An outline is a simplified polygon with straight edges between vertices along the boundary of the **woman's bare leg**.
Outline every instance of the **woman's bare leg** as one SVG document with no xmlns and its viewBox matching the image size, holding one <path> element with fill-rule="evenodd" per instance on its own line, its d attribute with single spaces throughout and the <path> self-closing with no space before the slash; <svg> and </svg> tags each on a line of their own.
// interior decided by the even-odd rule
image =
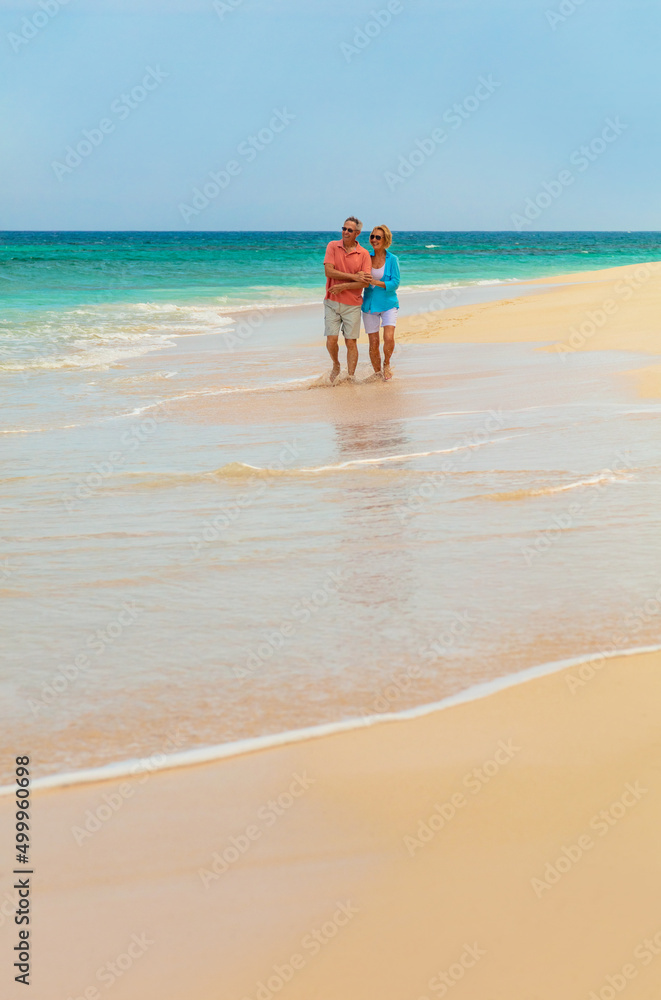
<svg viewBox="0 0 661 1000">
<path fill-rule="evenodd" d="M 369 342 L 369 356 L 375 373 L 381 373 L 381 362 L 380 347 L 379 332 L 368 334 Z"/>
<path fill-rule="evenodd" d="M 395 345 L 395 326 L 387 326 L 383 328 L 384 356 L 384 378 L 391 378 L 390 361 Z"/>
</svg>

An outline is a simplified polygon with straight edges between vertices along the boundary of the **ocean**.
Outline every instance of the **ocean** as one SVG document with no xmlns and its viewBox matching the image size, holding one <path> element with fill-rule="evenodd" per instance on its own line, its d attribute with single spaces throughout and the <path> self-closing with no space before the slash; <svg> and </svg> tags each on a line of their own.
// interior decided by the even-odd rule
<svg viewBox="0 0 661 1000">
<path fill-rule="evenodd" d="M 91 766 L 197 748 L 424 705 L 478 684 L 564 657 L 658 643 L 659 459 L 660 404 L 636 396 L 625 373 L 650 363 L 648 357 L 627 351 L 576 353 L 563 364 L 540 344 L 411 344 L 395 354 L 395 377 L 390 384 L 321 387 L 328 363 L 322 336 L 323 250 L 335 233 L 4 233 L 0 239 L 3 537 L 0 584 L 13 633 L 0 674 L 3 738 L 13 755 L 28 747 L 38 775 L 56 775 Z M 455 305 L 537 292 L 514 281 L 661 259 L 661 233 L 411 233 L 394 234 L 402 271 L 402 312 L 425 311 L 449 288 Z M 368 374 L 364 334 L 358 377 Z"/>
</svg>

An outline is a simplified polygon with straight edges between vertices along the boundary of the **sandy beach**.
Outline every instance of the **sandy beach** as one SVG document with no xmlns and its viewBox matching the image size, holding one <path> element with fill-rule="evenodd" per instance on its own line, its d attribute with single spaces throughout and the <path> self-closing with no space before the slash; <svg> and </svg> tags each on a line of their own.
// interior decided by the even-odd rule
<svg viewBox="0 0 661 1000">
<path fill-rule="evenodd" d="M 43 1000 L 105 996 L 110 986 L 118 999 L 194 997 L 198 1000 L 270 1000 L 271 996 L 315 1000 L 457 996 L 512 1000 L 610 997 L 626 985 L 628 997 L 648 1000 L 661 978 L 661 866 L 658 858 L 659 792 L 657 704 L 661 695 L 660 652 L 586 662 L 414 719 L 382 723 L 202 765 L 36 793 L 34 866 L 38 874 L 34 935 L 36 996 Z M 11 801 L 4 797 L 0 809 L 8 823 Z"/>
<path fill-rule="evenodd" d="M 622 350 L 658 353 L 661 349 L 661 261 L 534 280 L 535 285 L 553 284 L 555 288 L 531 297 L 493 302 L 467 307 L 452 308 L 402 319 L 398 325 L 398 337 L 403 342 L 548 342 L 548 348 L 561 356 L 587 350 Z"/>
<path fill-rule="evenodd" d="M 486 695 L 408 717 L 350 728 L 205 763 L 170 767 L 167 754 L 189 748 L 172 701 L 170 727 L 159 721 L 163 751 L 126 776 L 34 791 L 34 996 L 40 1000 L 97 1000 L 111 990 L 113 1000 L 372 1000 L 431 1000 L 448 995 L 469 1000 L 611 1000 L 624 991 L 630 1000 L 651 1000 L 661 981 L 661 864 L 658 859 L 659 787 L 657 706 L 661 695 L 661 651 L 593 658 L 532 677 L 514 671 L 560 659 L 545 638 L 545 608 L 540 606 L 536 632 L 512 639 L 512 677 Z M 400 323 L 403 344 L 537 343 L 542 351 L 557 351 L 560 374 L 565 356 L 584 351 L 658 353 L 661 263 L 548 279 L 556 287 L 535 295 L 405 318 Z M 656 647 L 660 604 L 649 597 L 644 633 L 603 634 L 602 651 Z M 406 416 L 407 395 L 393 386 L 360 386 L 348 414 L 385 416 L 376 394 L 396 388 L 398 415 Z M 15 946 L 13 875 L 2 874 L 1 931 L 6 955 Z M 653 398 L 660 388 L 658 367 L 633 370 L 622 390 Z M 306 393 L 300 403 L 322 420 L 349 388 L 319 395 Z M 13 799 L 0 796 L 2 822 L 12 823 Z M 183 415 L 212 423 L 202 401 Z"/>
</svg>

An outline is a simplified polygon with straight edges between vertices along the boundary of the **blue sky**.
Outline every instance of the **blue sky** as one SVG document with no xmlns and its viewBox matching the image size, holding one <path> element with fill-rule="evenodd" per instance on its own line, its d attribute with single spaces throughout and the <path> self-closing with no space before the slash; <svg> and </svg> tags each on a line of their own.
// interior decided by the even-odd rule
<svg viewBox="0 0 661 1000">
<path fill-rule="evenodd" d="M 657 0 L 403 0 L 333 0 L 208 0 L 40 0 L 0 0 L 0 108 L 2 119 L 0 229 L 334 229 L 348 213 L 385 220 L 393 229 L 588 229 L 661 230 L 661 198 L 658 191 L 661 127 L 657 106 L 661 72 L 657 52 L 661 13 Z"/>
</svg>

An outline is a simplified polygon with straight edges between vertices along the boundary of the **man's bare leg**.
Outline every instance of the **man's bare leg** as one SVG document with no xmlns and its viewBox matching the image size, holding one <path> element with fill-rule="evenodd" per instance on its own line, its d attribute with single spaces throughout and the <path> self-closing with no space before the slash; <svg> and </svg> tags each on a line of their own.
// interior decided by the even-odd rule
<svg viewBox="0 0 661 1000">
<path fill-rule="evenodd" d="M 379 337 L 379 332 L 368 334 L 369 342 L 369 355 L 375 373 L 380 374 L 381 372 L 381 361 Z"/>
<path fill-rule="evenodd" d="M 326 336 L 326 343 L 327 349 L 332 361 L 333 365 L 330 377 L 331 382 L 334 382 L 337 378 L 340 372 L 339 353 L 339 336 Z"/>
<path fill-rule="evenodd" d="M 347 350 L 347 362 L 348 374 L 350 378 L 354 376 L 356 370 L 358 359 L 358 354 L 357 339 L 353 339 L 345 338 Z"/>
<path fill-rule="evenodd" d="M 390 360 L 394 350 L 395 344 L 395 326 L 387 326 L 383 328 L 384 352 L 384 378 L 387 380 L 392 377 L 390 366 Z"/>
</svg>

